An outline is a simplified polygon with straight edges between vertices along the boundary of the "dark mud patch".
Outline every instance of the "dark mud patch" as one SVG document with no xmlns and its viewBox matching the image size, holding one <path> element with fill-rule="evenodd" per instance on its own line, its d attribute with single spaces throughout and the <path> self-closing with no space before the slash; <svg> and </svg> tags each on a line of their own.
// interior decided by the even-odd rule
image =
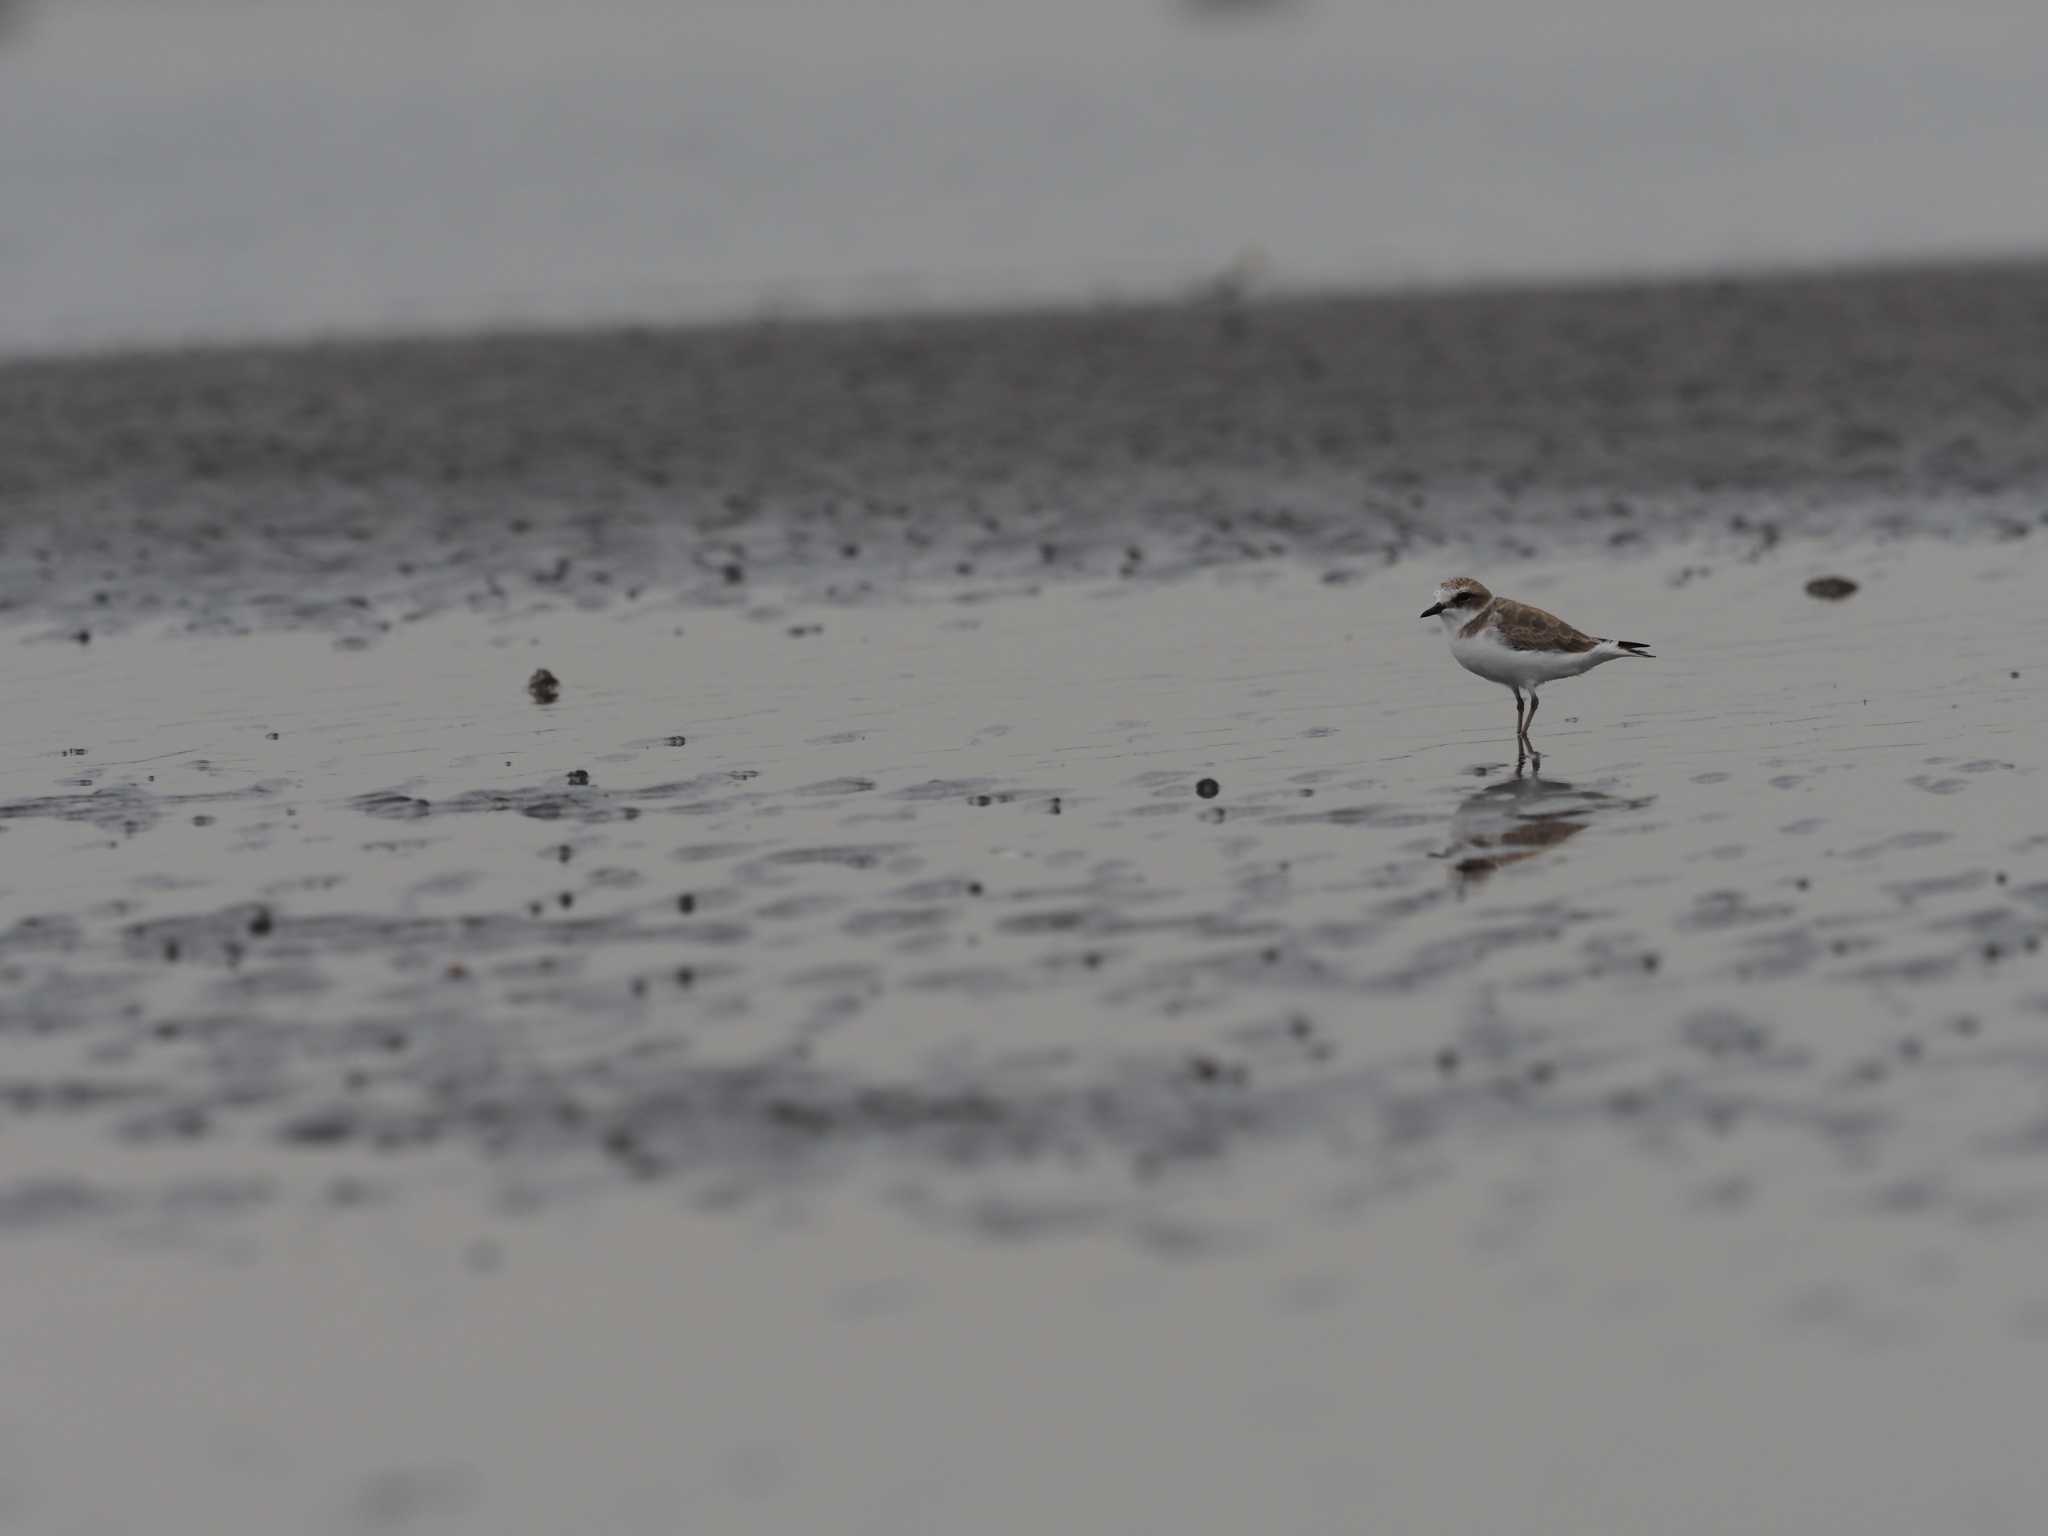
<svg viewBox="0 0 2048 1536">
<path fill-rule="evenodd" d="M 824 605 L 863 604 L 923 589 L 969 598 L 1081 574 L 1127 582 L 1285 558 L 1351 570 L 1464 544 L 1496 559 L 1655 547 L 1710 532 L 1742 559 L 1811 533 L 2019 536 L 2038 525 L 2047 472 L 2034 426 L 2048 401 L 2048 367 L 2011 337 L 2038 334 L 2048 310 L 2048 267 L 2013 265 L 1611 287 L 1300 299 L 1233 307 L 1225 326 L 1211 305 L 202 351 L 0 365 L 0 493 L 10 510 L 0 607 L 68 635 L 166 619 L 203 629 L 313 628 L 361 645 L 448 608 L 512 614 L 528 603 L 627 606 L 660 594 L 723 606 L 770 582 Z M 536 703 L 576 695 L 528 683 Z"/>
<path fill-rule="evenodd" d="M 509 813 L 540 821 L 568 821 L 590 825 L 633 820 L 653 810 L 702 815 L 731 808 L 734 788 L 756 776 L 741 769 L 617 790 L 591 785 L 588 774 L 571 775 L 567 787 L 541 786 L 460 791 L 441 799 L 429 799 L 396 789 L 375 791 L 352 798 L 351 807 L 361 814 L 387 820 L 412 821 L 431 818 Z M 811 786 L 799 793 L 822 795 L 857 791 Z"/>
<path fill-rule="evenodd" d="M 139 1238 L 161 1237 L 175 1241 L 192 1223 L 204 1224 L 246 1213 L 271 1201 L 275 1193 L 268 1180 L 209 1177 L 176 1179 L 151 1185 L 118 1188 L 77 1178 L 53 1176 L 23 1179 L 0 1186 L 0 1236 L 26 1236 L 79 1225 L 105 1226 Z"/>
<path fill-rule="evenodd" d="M 49 796 L 0 803 L 0 831 L 7 822 L 43 820 L 80 823 L 110 834 L 133 835 L 151 830 L 168 817 L 209 814 L 195 808 L 240 805 L 278 795 L 285 786 L 264 783 L 236 791 L 174 794 L 157 792 L 142 784 L 118 783 L 96 787 L 76 794 Z"/>
</svg>

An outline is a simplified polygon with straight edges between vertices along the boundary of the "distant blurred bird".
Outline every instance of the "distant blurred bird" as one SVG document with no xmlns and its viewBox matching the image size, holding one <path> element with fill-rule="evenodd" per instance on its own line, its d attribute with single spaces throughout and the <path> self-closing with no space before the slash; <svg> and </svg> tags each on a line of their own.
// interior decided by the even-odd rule
<svg viewBox="0 0 2048 1536">
<path fill-rule="evenodd" d="M 1201 19 L 1233 17 L 1253 18 L 1297 9 L 1302 0 L 1180 0 L 1180 7 L 1184 12 Z"/>
<path fill-rule="evenodd" d="M 1545 683 L 1579 675 L 1609 661 L 1626 657 L 1653 659 L 1644 643 L 1611 640 L 1586 634 L 1547 611 L 1493 594 L 1473 578 L 1461 577 L 1442 582 L 1435 594 L 1436 601 L 1420 617 L 1442 616 L 1454 658 L 1471 673 L 1510 688 L 1516 700 L 1518 749 L 1532 757 L 1540 757 L 1528 734 L 1538 706 L 1537 689 Z M 1522 693 L 1525 688 L 1529 695 L 1525 718 Z"/>
</svg>

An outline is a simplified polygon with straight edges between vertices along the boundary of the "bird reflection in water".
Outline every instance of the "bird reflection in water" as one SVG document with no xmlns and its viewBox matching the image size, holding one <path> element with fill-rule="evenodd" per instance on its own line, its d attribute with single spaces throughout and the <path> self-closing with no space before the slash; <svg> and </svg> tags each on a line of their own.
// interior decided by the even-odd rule
<svg viewBox="0 0 2048 1536">
<path fill-rule="evenodd" d="M 1503 866 L 1525 861 L 1563 844 L 1582 832 L 1595 816 L 1616 810 L 1635 809 L 1650 803 L 1650 798 L 1630 799 L 1519 771 L 1514 777 L 1491 784 L 1462 800 L 1450 820 L 1451 847 L 1440 856 L 1450 860 L 1452 875 L 1461 887 L 1480 882 Z"/>
</svg>

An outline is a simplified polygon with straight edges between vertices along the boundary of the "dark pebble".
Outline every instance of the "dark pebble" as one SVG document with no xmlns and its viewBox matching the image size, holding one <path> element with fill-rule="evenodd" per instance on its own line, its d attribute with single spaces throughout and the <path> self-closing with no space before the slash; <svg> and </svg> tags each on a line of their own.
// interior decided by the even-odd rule
<svg viewBox="0 0 2048 1536">
<path fill-rule="evenodd" d="M 560 686 L 559 680 L 547 669 L 543 668 L 535 671 L 528 680 L 527 689 L 534 702 L 545 705 L 555 703 L 559 696 Z"/>
<path fill-rule="evenodd" d="M 1846 598 L 1858 590 L 1858 583 L 1842 576 L 1825 576 L 1808 581 L 1804 589 L 1808 595 L 1823 600 L 1838 601 Z"/>
<path fill-rule="evenodd" d="M 1220 785 L 1218 781 L 1212 778 L 1205 778 L 1198 781 L 1195 792 L 1202 798 L 1215 798 L 1220 792 Z"/>
<path fill-rule="evenodd" d="M 287 1123 L 279 1132 L 284 1140 L 301 1145 L 329 1145 L 349 1140 L 355 1135 L 358 1128 L 354 1115 L 345 1110 L 329 1109 L 313 1111 Z"/>
</svg>

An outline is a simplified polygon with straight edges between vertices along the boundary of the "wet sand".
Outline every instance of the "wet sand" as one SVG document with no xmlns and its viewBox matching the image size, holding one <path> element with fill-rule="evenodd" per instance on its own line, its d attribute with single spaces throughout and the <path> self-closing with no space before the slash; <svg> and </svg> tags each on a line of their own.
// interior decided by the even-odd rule
<svg viewBox="0 0 2048 1536">
<path fill-rule="evenodd" d="M 817 601 L 894 597 L 909 583 L 954 597 L 1080 576 L 1143 575 L 1290 557 L 1340 573 L 1451 548 L 1492 562 L 1579 553 L 1628 557 L 1682 539 L 1766 552 L 1778 538 L 1904 533 L 2008 537 L 2039 526 L 2048 455 L 2039 426 L 2048 378 L 2048 267 L 1990 266 L 1697 284 L 1194 305 L 1090 312 L 421 341 L 21 362 L 0 366 L 0 495 L 7 510 L 0 614 L 90 628 L 137 620 L 375 634 L 420 612 L 541 596 L 608 604 L 630 590 L 737 602 L 750 582 Z"/>
<path fill-rule="evenodd" d="M 17 1528 L 564 1530 L 2030 1530 L 2048 1490 L 2030 1442 L 2048 1315 L 2040 1268 L 2048 999 L 2040 573 L 2048 272 L 1987 269 L 1732 285 L 248 352 L 4 367 L 8 739 L 0 755 L 0 1232 L 16 1279 L 0 1312 L 0 1516 Z M 1538 771 L 1516 774 L 1508 696 L 1459 671 L 1418 609 L 1456 568 L 1658 652 L 1547 691 Z M 1838 603 L 1804 591 L 1831 573 L 1860 584 Z"/>
</svg>

